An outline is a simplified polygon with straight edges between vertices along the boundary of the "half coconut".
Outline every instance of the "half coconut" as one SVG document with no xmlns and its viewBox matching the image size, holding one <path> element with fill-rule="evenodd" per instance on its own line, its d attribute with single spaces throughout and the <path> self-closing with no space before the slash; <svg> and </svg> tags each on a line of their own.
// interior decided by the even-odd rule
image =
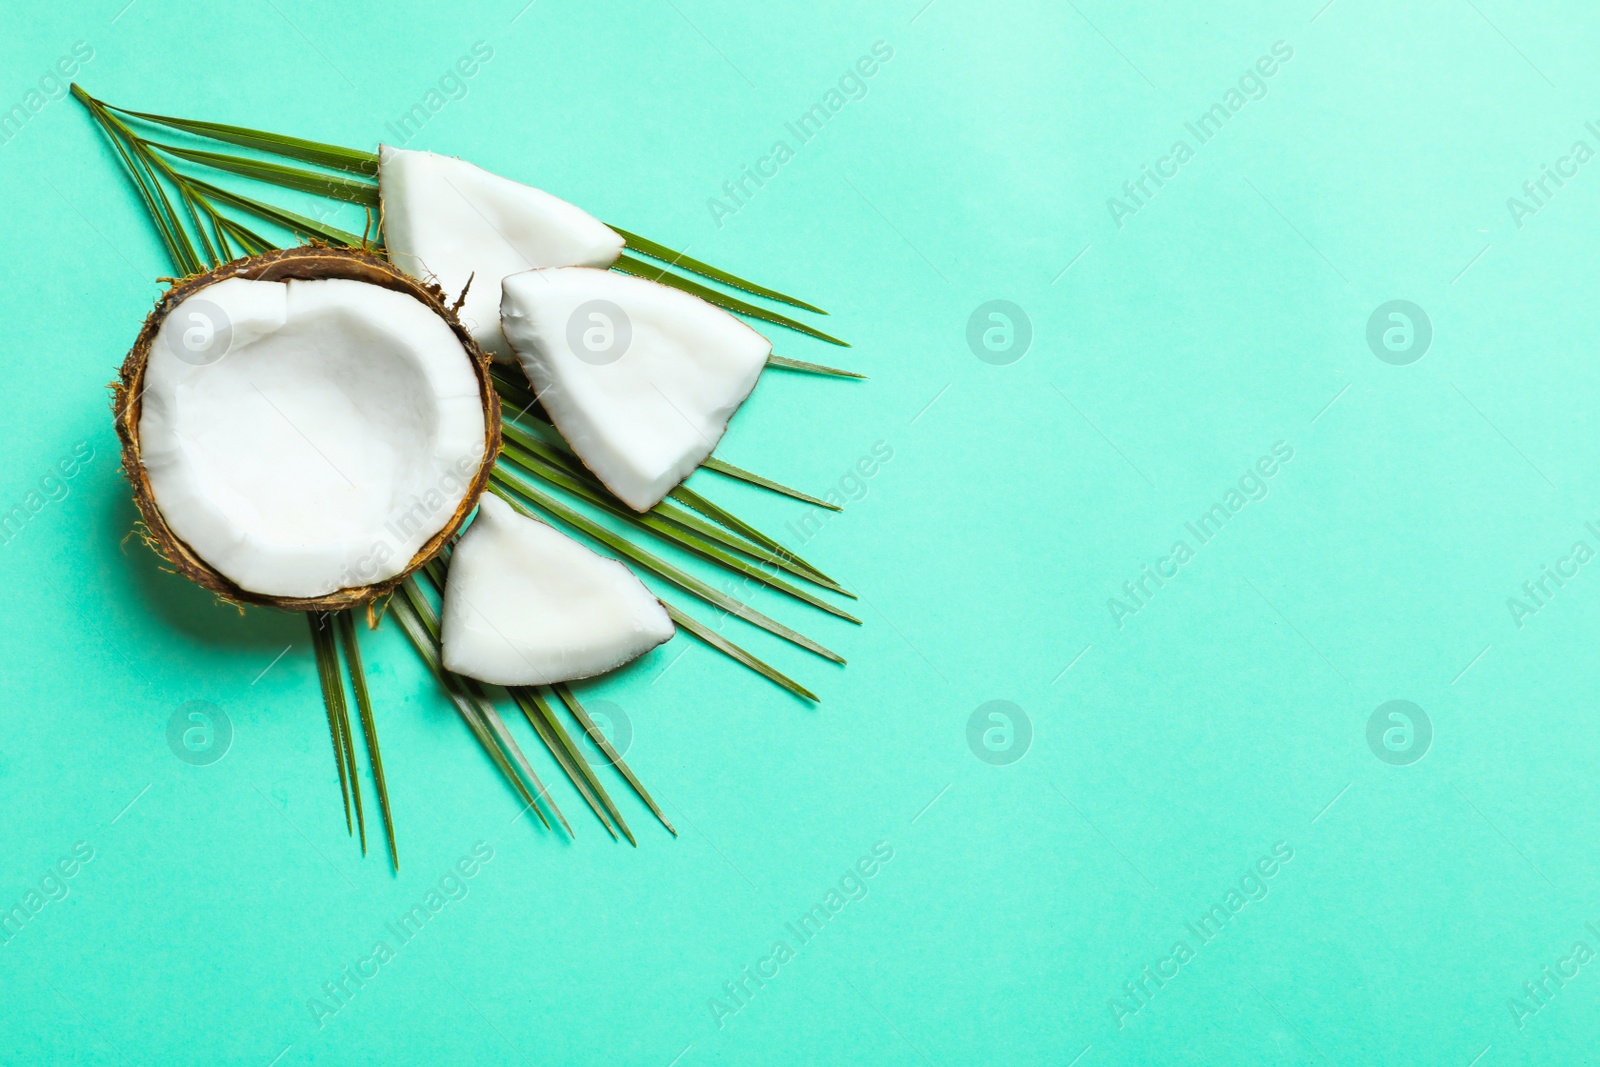
<svg viewBox="0 0 1600 1067">
<path fill-rule="evenodd" d="M 488 372 L 488 357 L 446 302 L 444 293 L 364 251 L 308 246 L 238 260 L 176 284 L 152 310 L 112 389 L 123 462 L 151 543 L 177 571 L 227 600 L 298 610 L 336 611 L 365 603 L 390 590 L 439 552 L 475 508 L 500 447 L 500 413 Z"/>
</svg>

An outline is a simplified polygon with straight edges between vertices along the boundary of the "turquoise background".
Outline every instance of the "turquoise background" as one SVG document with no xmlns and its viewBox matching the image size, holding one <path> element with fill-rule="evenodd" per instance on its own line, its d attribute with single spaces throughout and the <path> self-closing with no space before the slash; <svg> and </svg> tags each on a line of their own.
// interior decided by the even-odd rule
<svg viewBox="0 0 1600 1067">
<path fill-rule="evenodd" d="M 1193 1064 L 1550 1064 L 1600 1059 L 1600 961 L 1558 986 L 1541 972 L 1600 940 L 1600 736 L 1591 640 L 1600 629 L 1600 564 L 1588 563 L 1520 626 L 1506 602 L 1600 525 L 1595 409 L 1600 160 L 1586 163 L 1519 225 L 1507 203 L 1600 120 L 1593 5 L 1472 0 L 989 5 L 953 0 L 765 5 L 689 0 L 224 5 L 113 0 L 15 8 L 0 39 L 0 108 L 10 108 L 79 40 L 94 49 L 78 80 L 110 102 L 370 147 L 478 41 L 494 56 L 412 141 L 555 191 L 606 219 L 829 307 L 849 353 L 779 331 L 778 351 L 867 370 L 864 385 L 769 374 L 718 454 L 820 494 L 881 440 L 894 456 L 804 550 L 861 593 L 862 628 L 779 603 L 773 610 L 848 656 L 848 670 L 731 627 L 824 698 L 812 709 L 684 636 L 582 693 L 625 708 L 636 734 L 628 757 L 682 831 L 675 840 L 619 791 L 640 847 L 612 844 L 565 784 L 553 787 L 578 836 L 570 842 L 531 824 L 393 627 L 365 637 L 404 865 L 399 876 L 346 838 L 310 649 L 299 618 L 215 606 L 134 541 L 104 390 L 170 266 L 124 176 L 78 104 L 52 100 L 0 149 L 1 253 L 8 282 L 0 510 L 18 504 L 81 441 L 94 458 L 7 544 L 0 766 L 0 909 L 22 899 L 79 841 L 94 855 L 0 952 L 0 1060 L 8 1063 Z M 707 204 L 880 40 L 894 57 L 734 215 L 716 220 Z M 319 1021 L 307 1005 L 482 841 L 494 858 L 336 1014 Z M 191 767 L 167 747 L 168 718 L 197 699 L 224 710 L 235 733 L 222 761 Z M 1425 309 L 1433 342 L 1408 366 L 1381 361 L 1366 342 L 1368 317 L 1393 298 Z M 1009 766 L 975 759 L 968 720 L 989 700 L 1014 701 L 1031 723 L 1031 746 Z M 1024 309 L 1033 342 L 1007 366 L 975 358 L 967 319 L 993 298 Z M 1368 745 L 1368 719 L 1388 700 L 1414 701 L 1432 724 L 1425 755 L 1403 766 Z M 1203 547 L 1185 529 L 1279 441 L 1294 457 Z M 1206 145 L 1185 129 L 1280 40 L 1294 53 Z M 807 945 L 785 930 L 876 846 L 894 855 Z M 1208 945 L 1187 929 L 1276 847 L 1293 854 Z M 1106 202 L 1182 137 L 1195 156 L 1119 226 Z M 1107 603 L 1182 537 L 1195 555 L 1119 627 Z M 804 507 L 700 474 L 695 483 L 778 532 Z M 731 1017 L 711 1003 L 781 937 L 798 952 Z M 1136 1003 L 1124 990 L 1180 940 L 1193 957 Z"/>
</svg>

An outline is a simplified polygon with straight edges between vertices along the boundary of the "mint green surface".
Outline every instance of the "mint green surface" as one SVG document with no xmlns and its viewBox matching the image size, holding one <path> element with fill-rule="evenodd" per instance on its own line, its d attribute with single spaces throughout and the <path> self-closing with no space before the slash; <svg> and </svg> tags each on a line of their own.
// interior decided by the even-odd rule
<svg viewBox="0 0 1600 1067">
<path fill-rule="evenodd" d="M 1175 4 L 572 2 L 361 5 L 69 2 L 12 9 L 0 42 L 0 109 L 19 102 L 77 41 L 94 52 L 77 80 L 112 103 L 370 147 L 480 41 L 493 55 L 410 141 L 547 188 L 622 226 L 826 307 L 847 351 L 774 330 L 780 354 L 865 370 L 866 384 L 769 373 L 717 454 L 816 494 L 840 487 L 879 441 L 894 454 L 803 551 L 860 593 L 861 629 L 804 608 L 753 600 L 848 656 L 847 670 L 728 626 L 823 697 L 813 709 L 684 636 L 581 693 L 627 710 L 633 763 L 681 831 L 675 840 L 617 786 L 640 847 L 610 841 L 522 723 L 519 735 L 577 832 L 571 842 L 533 825 L 393 627 L 364 637 L 404 865 L 392 875 L 377 838 L 366 860 L 345 832 L 310 647 L 300 618 L 216 606 L 135 541 L 104 390 L 170 267 L 131 188 L 80 106 L 51 99 L 0 147 L 1 246 L 12 310 L 4 342 L 0 510 L 21 504 L 80 442 L 91 457 L 0 550 L 7 577 L 0 728 L 0 910 L 21 903 L 75 846 L 92 857 L 0 945 L 0 1062 L 20 1064 L 1313 1064 L 1576 1064 L 1600 1059 L 1600 694 L 1593 650 L 1600 617 L 1600 450 L 1596 438 L 1600 160 L 1561 160 L 1600 148 L 1599 17 L 1577 0 Z M 190 700 L 223 708 L 235 733 L 222 761 L 193 767 L 167 746 L 167 720 Z M 1432 346 L 1408 366 L 1379 360 L 1365 338 L 1373 309 L 1398 298 L 1426 309 Z M 1032 347 L 1008 366 L 980 360 L 967 343 L 969 315 L 995 298 L 1025 310 Z M 1007 766 L 974 757 L 967 721 L 989 700 L 1013 701 L 1031 722 L 1031 748 Z M 700 473 L 693 483 L 792 543 L 804 506 Z M 787 129 L 881 40 L 894 53 L 806 144 Z M 1432 722 L 1429 751 L 1398 751 L 1368 745 L 1368 719 L 1388 700 L 1413 701 Z M 1291 54 L 1206 144 L 1186 129 L 1278 43 Z M 1275 447 L 1293 452 L 1206 544 L 1188 528 Z M 492 854 L 411 941 L 389 930 L 482 843 Z M 793 153 L 735 212 L 707 205 L 782 139 Z M 1182 140 L 1193 155 L 1137 203 L 1121 191 Z M 323 991 L 382 941 L 392 956 L 341 1002 Z M 1192 558 L 1135 602 L 1122 592 L 1183 540 Z M 804 944 L 788 927 L 835 890 L 853 896 Z M 735 1001 L 723 987 L 764 966 L 778 971 Z M 1215 904 L 1229 920 L 1206 942 L 1191 927 Z"/>
</svg>

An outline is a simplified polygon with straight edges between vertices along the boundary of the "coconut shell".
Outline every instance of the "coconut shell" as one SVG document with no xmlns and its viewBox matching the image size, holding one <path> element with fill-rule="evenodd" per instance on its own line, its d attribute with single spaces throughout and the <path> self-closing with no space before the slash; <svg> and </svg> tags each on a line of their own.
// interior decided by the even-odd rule
<svg viewBox="0 0 1600 1067">
<path fill-rule="evenodd" d="M 438 286 L 409 277 L 375 254 L 355 249 L 310 245 L 243 258 L 177 282 L 156 302 L 112 386 L 116 429 L 122 445 L 122 465 L 151 544 L 178 572 L 227 601 L 255 604 L 294 611 L 338 611 L 366 604 L 387 593 L 439 553 L 472 512 L 486 487 L 501 445 L 500 407 L 489 372 L 490 357 L 475 343 Z M 274 597 L 243 589 L 216 570 L 172 532 L 157 505 L 141 458 L 140 425 L 145 372 L 157 332 L 169 313 L 184 300 L 214 283 L 233 277 L 264 281 L 342 279 L 366 282 L 412 296 L 445 321 L 463 345 L 478 380 L 485 418 L 485 458 L 455 514 L 414 556 L 400 573 L 383 581 L 309 598 Z"/>
</svg>

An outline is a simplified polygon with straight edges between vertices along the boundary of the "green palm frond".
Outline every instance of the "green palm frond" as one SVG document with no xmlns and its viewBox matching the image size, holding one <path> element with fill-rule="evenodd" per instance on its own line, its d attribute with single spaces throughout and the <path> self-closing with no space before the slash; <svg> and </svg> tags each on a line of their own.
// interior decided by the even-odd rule
<svg viewBox="0 0 1600 1067">
<path fill-rule="evenodd" d="M 648 544 L 684 554 L 736 584 L 766 590 L 854 624 L 861 620 L 826 598 L 855 596 L 793 550 L 683 483 L 643 515 L 626 506 L 579 460 L 548 419 L 529 386 L 504 366 L 493 367 L 493 383 L 502 405 L 504 443 L 489 488 L 523 513 L 549 520 L 719 612 L 716 628 L 667 602 L 668 614 L 682 631 L 803 700 L 817 702 L 815 693 L 720 632 L 729 616 L 841 665 L 843 657 L 647 548 Z M 97 123 L 127 171 L 177 271 L 185 276 L 232 259 L 281 247 L 267 233 L 381 251 L 382 234 L 360 235 L 235 189 L 220 182 L 242 179 L 368 209 L 378 206 L 377 157 L 374 153 L 237 126 L 130 110 L 103 103 L 74 84 L 72 91 Z M 645 787 L 591 720 L 571 686 L 517 687 L 504 691 L 455 675 L 442 664 L 439 610 L 447 559 L 442 555 L 400 586 L 385 607 L 434 675 L 442 691 L 524 805 L 547 828 L 571 828 L 496 707 L 496 692 L 509 699 L 607 832 L 637 844 L 620 810 L 582 754 L 558 712 L 563 709 L 668 830 L 677 833 Z M 387 785 L 355 625 L 348 613 L 308 616 L 349 829 L 366 846 L 361 789 L 344 679 L 349 676 L 394 868 L 399 864 Z M 821 316 L 821 309 L 619 228 L 629 250 L 613 268 L 687 291 L 733 313 L 836 345 L 846 343 L 803 322 L 715 287 L 720 286 Z M 702 469 L 816 507 L 837 510 L 839 506 L 711 456 Z M 297 164 L 149 139 L 133 128 L 140 122 Z M 772 354 L 767 362 L 774 368 L 838 378 L 863 378 L 853 371 Z"/>
<path fill-rule="evenodd" d="M 394 869 L 398 873 L 399 863 L 391 809 L 374 716 L 366 683 L 356 627 L 350 611 L 343 611 L 335 616 L 346 665 L 348 669 L 363 731 L 367 743 L 370 766 L 378 796 L 389 849 Z"/>
<path fill-rule="evenodd" d="M 827 312 L 806 302 L 745 280 L 720 269 L 615 226 L 609 227 L 623 237 L 627 246 L 649 257 L 756 295 L 821 315 Z"/>
<path fill-rule="evenodd" d="M 611 269 L 670 286 L 699 297 L 725 310 L 784 327 L 825 342 L 843 347 L 850 347 L 848 343 L 787 316 L 752 304 L 667 270 L 664 266 L 657 266 L 623 253 Z"/>
<path fill-rule="evenodd" d="M 351 814 L 351 790 L 353 771 L 347 769 L 347 748 L 348 718 L 337 651 L 331 641 L 324 614 L 307 613 L 306 618 L 310 629 L 321 689 L 328 721 L 344 806 L 347 832 L 353 833 Z"/>
<path fill-rule="evenodd" d="M 377 184 L 369 181 L 360 181 L 337 175 L 330 175 L 295 167 L 260 161 L 230 154 L 188 149 L 150 141 L 149 146 L 170 156 L 256 180 L 331 198 L 376 207 L 379 201 Z"/>
<path fill-rule="evenodd" d="M 767 360 L 769 366 L 812 374 L 860 380 L 867 379 L 866 375 L 829 366 L 785 357 L 770 353 Z"/>
<path fill-rule="evenodd" d="M 535 689 L 519 687 L 508 690 L 530 724 L 594 813 L 614 839 L 618 828 L 636 848 L 638 843 L 592 772 L 560 722 L 555 718 L 543 696 Z"/>
<path fill-rule="evenodd" d="M 394 618 L 439 682 L 442 689 L 471 731 L 524 803 L 524 810 L 531 810 L 548 830 L 550 823 L 529 785 L 518 773 L 502 744 L 508 733 L 492 731 L 489 717 L 493 710 L 485 700 L 468 691 L 463 679 L 443 668 L 438 631 L 438 617 L 413 578 L 403 582 L 399 593 L 391 600 L 388 614 Z M 543 793 L 542 784 L 534 787 Z"/>
<path fill-rule="evenodd" d="M 589 738 L 605 755 L 612 766 L 618 769 L 638 796 L 647 806 L 668 831 L 677 837 L 677 831 L 663 813 L 656 802 L 606 736 L 597 726 L 577 699 L 571 688 L 564 683 L 551 687 L 560 701 L 580 724 Z"/>
<path fill-rule="evenodd" d="M 328 144 L 218 123 L 184 119 L 102 105 L 110 110 L 155 124 L 163 125 L 202 137 L 290 158 L 329 168 L 376 176 L 378 168 L 378 158 L 375 154 Z M 82 100 L 92 99 L 75 84 L 72 91 Z"/>
</svg>

